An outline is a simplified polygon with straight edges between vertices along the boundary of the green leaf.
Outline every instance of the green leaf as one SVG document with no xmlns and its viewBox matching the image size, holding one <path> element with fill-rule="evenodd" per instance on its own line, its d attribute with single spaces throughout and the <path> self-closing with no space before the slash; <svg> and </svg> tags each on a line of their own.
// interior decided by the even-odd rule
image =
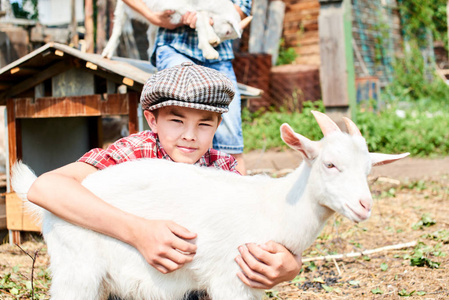
<svg viewBox="0 0 449 300">
<path fill-rule="evenodd" d="M 399 291 L 398 294 L 399 296 L 403 297 L 407 297 L 411 296 L 416 292 L 414 291 L 413 291 L 409 293 L 404 289 L 403 289 Z"/>
<path fill-rule="evenodd" d="M 12 288 L 11 290 L 10 288 L 10 293 L 13 295 L 18 295 L 19 294 L 19 290 L 16 288 Z"/>
<path fill-rule="evenodd" d="M 386 263 L 381 263 L 380 267 L 382 271 L 386 271 L 388 268 L 388 264 Z"/>
<path fill-rule="evenodd" d="M 312 260 L 307 267 L 310 271 L 315 271 L 317 269 L 316 265 Z"/>
<path fill-rule="evenodd" d="M 306 281 L 306 278 L 305 277 L 301 277 L 300 275 L 297 276 L 290 282 L 295 283 L 300 283 Z"/>
<path fill-rule="evenodd" d="M 355 280 L 352 280 L 348 282 L 349 284 L 355 286 L 359 286 L 360 282 Z"/>
<path fill-rule="evenodd" d="M 417 291 L 416 294 L 420 296 L 421 296 L 428 294 L 424 291 Z"/>
<path fill-rule="evenodd" d="M 372 290 L 370 291 L 374 294 L 383 294 L 383 291 L 378 287 Z"/>
<path fill-rule="evenodd" d="M 322 284 L 323 289 L 327 292 L 331 292 L 335 289 L 331 287 L 324 284 Z"/>
<path fill-rule="evenodd" d="M 324 284 L 325 282 L 321 277 L 317 277 L 313 279 L 313 282 L 316 282 Z"/>
</svg>

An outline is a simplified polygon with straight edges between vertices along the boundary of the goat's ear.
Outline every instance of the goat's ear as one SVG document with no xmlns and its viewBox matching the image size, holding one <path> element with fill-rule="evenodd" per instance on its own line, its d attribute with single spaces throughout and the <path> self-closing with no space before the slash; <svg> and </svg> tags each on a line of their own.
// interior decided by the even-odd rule
<svg viewBox="0 0 449 300">
<path fill-rule="evenodd" d="M 400 159 L 407 157 L 410 153 L 396 154 L 392 154 L 374 153 L 370 153 L 371 163 L 372 161 L 372 166 L 378 166 L 387 164 L 392 163 Z"/>
<path fill-rule="evenodd" d="M 241 24 L 242 20 L 240 23 L 235 21 L 236 20 L 232 20 L 230 23 L 235 32 L 239 39 L 240 37 L 241 39 L 242 31 L 243 33 L 243 28 L 241 28 Z"/>
<path fill-rule="evenodd" d="M 319 150 L 319 143 L 312 141 L 305 137 L 293 131 L 293 129 L 287 124 L 285 123 L 280 126 L 281 136 L 282 140 L 290 147 L 295 150 L 301 152 L 307 159 L 312 160 L 318 156 Z"/>
<path fill-rule="evenodd" d="M 240 26 L 239 26 L 242 32 L 246 27 L 247 27 L 252 20 L 253 18 L 253 16 L 248 16 L 246 17 L 242 20 L 240 22 Z"/>
</svg>

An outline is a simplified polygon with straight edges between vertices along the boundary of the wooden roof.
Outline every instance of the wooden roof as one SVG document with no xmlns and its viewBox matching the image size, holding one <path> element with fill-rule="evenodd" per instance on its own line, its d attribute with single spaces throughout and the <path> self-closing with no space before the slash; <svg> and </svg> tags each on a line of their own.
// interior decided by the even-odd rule
<svg viewBox="0 0 449 300">
<path fill-rule="evenodd" d="M 63 44 L 55 43 L 49 43 L 41 47 L 4 67 L 0 69 L 0 105 L 5 105 L 6 99 L 11 98 L 43 82 L 48 79 L 72 68 L 83 68 L 88 72 L 94 72 L 95 75 L 105 78 L 119 84 L 123 84 L 127 85 L 129 89 L 140 92 L 147 79 L 157 70 L 147 61 L 115 57 L 111 59 L 105 59 L 98 54 L 86 53 Z M 262 94 L 262 90 L 245 85 L 239 83 L 239 89 L 243 97 L 257 97 Z"/>
</svg>

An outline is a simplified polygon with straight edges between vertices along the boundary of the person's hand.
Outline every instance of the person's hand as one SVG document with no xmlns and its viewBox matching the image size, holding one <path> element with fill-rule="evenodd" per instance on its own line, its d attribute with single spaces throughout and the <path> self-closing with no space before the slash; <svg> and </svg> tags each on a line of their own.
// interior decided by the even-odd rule
<svg viewBox="0 0 449 300">
<path fill-rule="evenodd" d="M 180 24 L 187 26 L 191 27 L 189 28 L 195 29 L 196 27 L 197 20 L 197 16 L 196 12 L 188 12 L 184 14 L 181 19 L 181 23 Z M 212 26 L 214 24 L 212 18 L 209 18 L 209 24 Z"/>
<path fill-rule="evenodd" d="M 282 245 L 272 241 L 259 246 L 255 244 L 247 244 L 239 247 L 240 256 L 237 256 L 235 260 L 242 270 L 236 274 L 243 283 L 253 288 L 264 289 L 270 289 L 281 282 L 294 279 L 300 272 L 302 265 L 301 256 L 296 256 L 294 255 Z"/>
<path fill-rule="evenodd" d="M 132 237 L 130 242 L 144 257 L 148 263 L 160 272 L 164 274 L 172 272 L 180 268 L 186 263 L 191 262 L 196 252 L 197 246 L 191 242 L 187 241 L 196 238 L 196 234 L 189 231 L 185 228 L 171 221 L 138 219 L 134 223 L 136 230 L 136 234 Z"/>
<path fill-rule="evenodd" d="M 195 29 L 196 28 L 197 16 L 196 12 L 188 12 L 184 14 L 181 19 L 181 23 L 186 26 L 188 26 L 193 29 Z"/>
<path fill-rule="evenodd" d="M 155 25 L 161 27 L 171 30 L 183 25 L 182 22 L 178 24 L 175 24 L 171 23 L 171 15 L 175 13 L 175 11 L 173 10 L 164 10 L 166 11 L 158 12 L 152 12 L 150 22 Z"/>
</svg>

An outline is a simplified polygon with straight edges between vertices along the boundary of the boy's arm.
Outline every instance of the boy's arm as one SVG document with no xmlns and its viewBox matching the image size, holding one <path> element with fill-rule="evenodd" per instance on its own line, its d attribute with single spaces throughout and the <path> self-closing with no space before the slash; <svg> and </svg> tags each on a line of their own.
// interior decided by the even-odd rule
<svg viewBox="0 0 449 300">
<path fill-rule="evenodd" d="M 174 11 L 168 10 L 161 12 L 157 12 L 150 10 L 146 4 L 141 0 L 121 0 L 126 4 L 134 10 L 139 13 L 151 23 L 157 26 L 169 29 L 174 29 L 184 24 L 172 24 L 170 18 Z"/>
<path fill-rule="evenodd" d="M 300 272 L 302 265 L 302 257 L 294 255 L 282 245 L 275 242 L 271 241 L 260 246 L 253 244 L 248 244 L 240 246 L 239 249 L 241 255 L 235 259 L 242 271 L 236 275 L 247 285 L 254 288 L 263 289 L 269 289 L 282 282 L 294 279 Z"/>
<path fill-rule="evenodd" d="M 147 220 L 125 212 L 103 201 L 81 185 L 82 180 L 97 170 L 94 166 L 79 161 L 39 176 L 28 191 L 28 200 L 42 207 L 68 222 L 112 237 L 134 246 L 144 257 L 148 263 L 164 274 L 180 268 L 186 263 L 192 261 L 197 246 L 182 239 L 194 239 L 197 236 L 186 229 L 170 221 L 163 221 Z"/>
</svg>

